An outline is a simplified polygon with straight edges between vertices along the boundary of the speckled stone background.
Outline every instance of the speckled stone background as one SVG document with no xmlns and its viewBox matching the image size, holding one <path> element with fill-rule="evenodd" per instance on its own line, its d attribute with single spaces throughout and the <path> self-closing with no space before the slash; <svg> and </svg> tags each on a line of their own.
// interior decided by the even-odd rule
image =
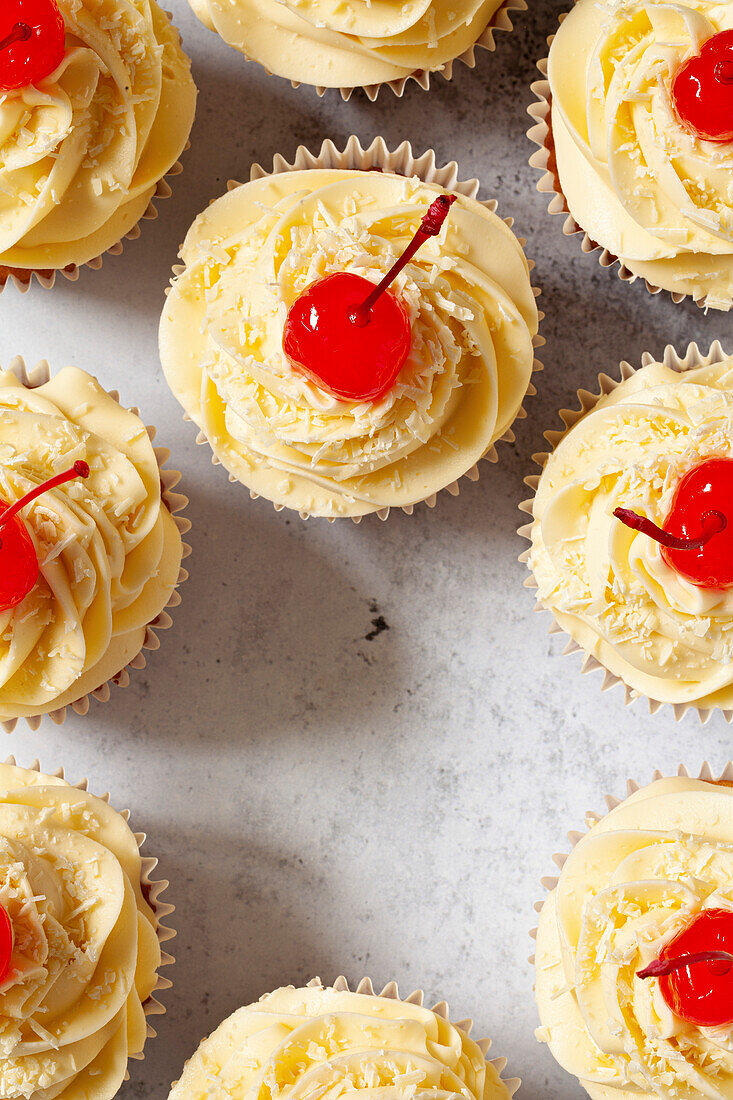
<svg viewBox="0 0 733 1100">
<path fill-rule="evenodd" d="M 81 778 L 133 811 L 133 825 L 146 831 L 176 906 L 173 981 L 158 1034 L 120 1096 L 162 1099 L 199 1039 L 239 1005 L 282 983 L 368 975 L 448 1000 L 458 1018 L 470 1015 L 523 1080 L 522 1100 L 573 1100 L 584 1094 L 534 1039 L 530 930 L 543 876 L 588 808 L 602 808 L 604 792 L 623 793 L 626 779 L 731 756 L 731 731 L 719 716 L 703 728 L 692 715 L 677 725 L 668 709 L 650 718 L 643 703 L 626 709 L 620 689 L 602 695 L 599 675 L 580 676 L 578 657 L 565 657 L 523 585 L 517 506 L 544 430 L 557 425 L 556 410 L 624 357 L 637 364 L 642 351 L 721 338 L 733 347 L 733 319 L 625 285 L 561 234 L 561 219 L 550 217 L 527 162 L 529 86 L 561 7 L 537 0 L 472 72 L 460 66 L 451 84 L 437 79 L 429 95 L 412 85 L 400 101 L 387 92 L 374 105 L 358 93 L 349 103 L 266 76 L 197 23 L 184 0 L 170 0 L 202 92 L 191 147 L 173 196 L 122 255 L 71 284 L 21 297 L 12 288 L 0 297 L 0 359 L 48 357 L 54 369 L 72 362 L 95 373 L 158 426 L 189 496 L 194 555 L 173 628 L 129 687 L 83 717 L 6 737 L 6 751 Z M 228 484 L 169 394 L 158 366 L 156 330 L 170 268 L 189 222 L 234 177 L 245 177 L 251 163 L 354 132 L 365 142 L 378 134 L 458 161 L 464 178 L 476 175 L 529 242 L 543 296 L 546 369 L 513 445 L 456 498 L 443 494 L 435 509 L 361 523 L 302 522 Z"/>
</svg>

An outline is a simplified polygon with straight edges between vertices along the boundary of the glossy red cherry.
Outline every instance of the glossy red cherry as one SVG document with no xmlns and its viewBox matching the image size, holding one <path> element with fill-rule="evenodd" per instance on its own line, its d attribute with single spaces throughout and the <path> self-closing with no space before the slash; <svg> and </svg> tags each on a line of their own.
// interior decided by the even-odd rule
<svg viewBox="0 0 733 1100">
<path fill-rule="evenodd" d="M 14 944 L 14 933 L 12 923 L 6 909 L 0 904 L 0 985 L 4 982 L 8 975 L 10 969 Z"/>
<path fill-rule="evenodd" d="M 701 912 L 690 921 L 687 926 L 664 947 L 657 961 L 638 973 L 639 978 L 658 977 L 663 998 L 674 1013 L 682 1019 L 698 1026 L 713 1027 L 733 1024 L 733 912 L 722 909 L 709 909 Z"/>
<path fill-rule="evenodd" d="M 89 476 L 89 467 L 86 462 L 77 461 L 71 469 L 60 474 L 39 485 L 11 506 L 0 500 L 0 584 L 0 612 L 10 610 L 22 602 L 32 589 L 38 578 L 39 566 L 35 547 L 26 527 L 19 515 L 21 509 L 47 491 L 78 477 L 85 478 Z"/>
<path fill-rule="evenodd" d="M 683 126 L 697 137 L 714 142 L 728 142 L 733 140 L 733 30 L 726 30 L 715 35 L 706 41 L 699 54 L 691 57 L 677 70 L 672 83 L 672 99 L 676 113 Z"/>
<path fill-rule="evenodd" d="M 309 377 L 320 387 L 342 400 L 369 401 L 378 399 L 393 386 L 409 354 L 411 343 L 410 321 L 404 305 L 386 289 L 424 242 L 439 232 L 456 196 L 440 195 L 430 206 L 410 244 L 377 286 L 354 273 L 336 272 L 312 284 L 292 304 L 283 331 L 283 350 L 293 368 Z"/>
<path fill-rule="evenodd" d="M 662 555 L 672 569 L 698 586 L 720 590 L 733 585 L 733 458 L 718 457 L 704 460 L 692 468 L 678 483 L 664 528 L 626 508 L 615 508 L 614 515 L 627 525 L 648 535 L 662 544 Z"/>
<path fill-rule="evenodd" d="M 0 0 L 0 90 L 12 90 L 38 83 L 53 72 L 63 60 L 65 49 L 65 26 L 63 17 L 55 0 Z"/>
</svg>

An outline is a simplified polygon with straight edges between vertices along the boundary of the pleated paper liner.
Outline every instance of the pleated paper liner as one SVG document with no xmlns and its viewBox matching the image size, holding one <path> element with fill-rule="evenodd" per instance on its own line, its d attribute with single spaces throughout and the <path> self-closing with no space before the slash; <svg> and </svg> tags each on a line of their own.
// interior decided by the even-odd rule
<svg viewBox="0 0 733 1100">
<path fill-rule="evenodd" d="M 702 724 L 706 723 L 714 712 L 722 714 L 728 724 L 733 720 L 733 710 L 716 707 L 708 708 L 698 707 L 693 703 L 667 703 L 650 698 L 627 684 L 570 637 L 562 653 L 566 655 L 579 653 L 583 654 L 581 673 L 600 671 L 604 674 L 601 690 L 606 691 L 619 685 L 623 686 L 625 693 L 625 704 L 629 705 L 640 698 L 647 698 L 650 714 L 656 714 L 663 706 L 670 706 L 678 722 L 691 710 L 696 711 Z M 572 427 L 594 408 L 600 398 L 614 390 L 618 385 L 636 373 L 636 369 L 624 360 L 620 365 L 620 379 L 614 379 L 604 373 L 598 375 L 599 391 L 596 395 L 587 390 L 577 390 L 580 409 L 561 409 L 559 415 L 565 426 L 564 430 L 548 430 L 544 434 L 553 451 Z M 666 346 L 661 360 L 647 352 L 641 356 L 641 367 L 660 361 L 667 367 L 682 373 L 700 366 L 713 365 L 729 357 L 716 339 L 711 345 L 707 354 L 703 356 L 695 342 L 689 344 L 683 357 L 670 345 Z M 532 491 L 532 497 L 519 504 L 520 510 L 533 518 L 534 497 L 540 480 L 540 475 L 530 475 L 524 482 Z M 524 581 L 525 588 L 537 589 L 537 584 L 529 566 L 530 550 L 526 549 L 518 559 L 529 567 L 531 576 Z M 543 469 L 552 451 L 533 455 L 534 462 Z M 518 534 L 531 541 L 531 522 L 520 526 Z M 550 634 L 567 634 L 554 618 L 549 630 Z M 534 610 L 553 612 L 538 601 Z"/>
<path fill-rule="evenodd" d="M 585 837 L 593 826 L 630 796 L 647 784 L 642 784 L 632 779 L 628 779 L 626 796 L 622 798 L 612 795 L 606 795 L 604 799 L 607 806 L 606 814 L 589 811 L 585 814 L 586 832 L 574 830 L 567 833 L 571 851 Z M 683 765 L 679 766 L 676 775 L 680 777 L 696 779 L 727 786 L 733 786 L 733 762 L 728 762 L 716 777 L 709 763 L 705 760 L 698 774 L 692 773 Z M 546 892 L 550 893 L 558 885 L 559 875 L 552 875 L 541 878 L 541 883 Z M 570 852 L 553 854 L 552 860 L 561 871 Z M 666 778 L 674 778 L 657 769 L 653 774 L 651 782 Z M 534 904 L 534 909 L 538 914 L 543 907 L 544 899 Z M 529 932 L 532 939 L 536 939 L 537 931 L 536 927 Z M 532 955 L 529 960 L 533 966 L 536 961 Z"/>
<path fill-rule="evenodd" d="M 463 181 L 458 180 L 458 165 L 454 160 L 438 168 L 434 149 L 415 157 L 410 142 L 404 141 L 392 152 L 382 137 L 376 137 L 365 150 L 357 137 L 351 135 L 342 151 L 329 139 L 324 141 L 318 153 L 314 154 L 304 146 L 299 146 L 291 163 L 279 154 L 275 155 L 271 171 L 255 163 L 251 168 L 249 182 L 271 175 L 307 169 L 322 168 L 365 170 L 378 169 L 409 177 L 414 176 L 427 183 L 433 183 L 476 200 L 480 185 L 478 179 Z M 492 444 L 481 458 L 495 464 L 500 459 L 495 445 L 500 442 L 514 443 L 515 436 L 511 427 Z M 462 477 L 441 489 L 456 497 L 459 493 L 459 480 L 478 481 L 480 465 L 474 464 Z M 437 491 L 420 501 L 401 507 L 401 511 L 411 516 L 416 504 L 423 503 L 433 509 L 438 495 Z M 523 402 L 525 398 L 536 394 L 536 389 L 531 380 L 514 420 L 524 419 L 527 415 Z M 497 199 L 481 202 L 492 214 L 498 210 Z M 383 521 L 390 515 L 390 506 L 373 512 Z M 545 344 L 545 338 L 537 334 L 533 339 L 533 347 L 537 349 Z M 541 362 L 535 357 L 532 368 L 533 375 L 543 369 Z M 207 438 L 201 430 L 195 441 L 200 445 L 208 444 Z M 229 180 L 228 191 L 240 186 L 241 181 Z M 185 270 L 181 264 L 173 267 L 173 275 L 179 275 Z M 505 224 L 512 229 L 513 218 L 504 218 Z M 534 297 L 540 297 L 540 287 L 533 286 Z M 523 250 L 526 245 L 526 238 L 517 238 Z M 362 516 L 350 517 L 355 524 L 361 522 Z M 212 454 L 212 463 L 219 466 L 220 460 Z M 250 497 L 256 500 L 259 494 L 250 489 Z M 299 512 L 302 519 L 308 519 L 311 513 Z M 534 261 L 528 258 L 530 273 L 534 268 Z M 286 506 L 274 504 L 275 511 L 280 511 Z M 333 522 L 342 517 L 328 517 L 328 522 Z M 233 475 L 228 475 L 231 482 L 238 481 Z M 539 311 L 539 322 L 545 315 Z"/>
<path fill-rule="evenodd" d="M 145 650 L 152 651 L 159 649 L 158 632 L 168 629 L 173 624 L 169 610 L 179 605 L 182 599 L 175 588 L 165 608 L 147 625 L 141 650 L 114 676 L 66 706 L 23 719 L 32 730 L 37 730 L 45 713 L 57 726 L 64 723 L 69 706 L 77 715 L 86 715 L 89 709 L 91 696 L 99 702 L 109 702 L 112 685 L 123 688 L 130 684 L 129 670 L 146 668 Z M 182 514 L 188 504 L 188 497 L 174 491 L 181 478 L 180 472 L 164 467 L 170 456 L 168 449 L 156 447 L 154 449 L 160 472 L 162 499 L 182 536 L 190 530 L 192 523 Z M 16 357 L 7 369 L 13 372 L 21 383 L 32 390 L 50 380 L 50 366 L 44 359 L 29 370 L 21 357 Z M 0 722 L 3 731 L 12 733 L 20 719 Z M 187 571 L 181 567 L 176 585 L 180 586 L 188 577 Z M 182 561 L 190 555 L 191 548 L 184 540 L 182 546 Z M 146 425 L 146 430 L 151 441 L 155 438 L 157 429 Z M 118 391 L 107 391 L 109 395 L 120 404 Z M 129 411 L 139 416 L 139 410 L 132 406 Z"/>
<path fill-rule="evenodd" d="M 86 267 L 95 270 L 102 269 L 104 256 L 118 256 L 122 254 L 125 241 L 137 240 L 141 234 L 141 225 L 138 221 L 121 239 L 102 254 L 80 265 L 72 264 L 60 269 L 29 269 L 8 267 L 0 264 L 0 296 L 9 282 L 22 294 L 27 294 L 35 280 L 44 289 L 49 290 L 53 288 L 59 275 L 73 284 L 78 281 L 81 268 Z M 158 212 L 155 203 L 170 198 L 173 193 L 167 179 L 180 175 L 183 171 L 183 165 L 177 160 L 157 185 L 155 193 L 142 216 L 141 221 L 158 219 Z M 187 143 L 185 151 L 190 148 L 190 143 Z"/>
<path fill-rule="evenodd" d="M 371 102 L 375 101 L 381 89 L 387 87 L 400 99 L 403 95 L 406 87 L 411 81 L 416 83 L 425 91 L 429 90 L 431 76 L 439 75 L 448 82 L 453 78 L 453 66 L 459 63 L 471 69 L 475 68 L 477 63 L 476 52 L 480 50 L 494 52 L 497 44 L 495 38 L 497 32 L 510 33 L 514 28 L 510 13 L 526 11 L 528 7 L 526 0 L 504 0 L 478 38 L 467 50 L 444 63 L 440 68 L 433 70 L 419 69 L 408 75 L 391 81 L 368 85 L 363 85 L 333 89 L 323 86 L 314 86 L 318 96 L 323 97 L 328 91 L 337 90 L 344 101 L 348 101 L 355 91 L 362 90 Z M 303 82 L 291 81 L 292 87 L 298 89 Z M 265 70 L 271 75 L 270 70 Z"/>
<path fill-rule="evenodd" d="M 581 249 L 586 254 L 598 252 L 598 262 L 603 269 L 618 265 L 617 275 L 623 282 L 632 283 L 642 278 L 649 294 L 668 293 L 674 303 L 678 304 L 691 295 L 666 290 L 633 273 L 617 256 L 593 240 L 581 225 L 576 222 L 570 212 L 558 174 L 552 129 L 551 108 L 552 99 L 550 85 L 547 79 L 548 57 L 536 63 L 542 79 L 532 83 L 531 89 L 537 99 L 528 108 L 528 113 L 535 121 L 527 132 L 527 136 L 539 148 L 529 159 L 530 166 L 542 173 L 537 186 L 537 191 L 551 196 L 547 211 L 552 215 L 564 215 L 563 234 L 569 236 L 582 234 Z M 700 308 L 707 309 L 707 296 L 693 299 Z M 548 38 L 548 46 L 552 43 L 554 35 Z M 560 23 L 565 18 L 565 14 L 560 17 Z"/>
<path fill-rule="evenodd" d="M 168 880 L 157 880 L 150 877 L 158 865 L 158 858 L 142 856 L 141 889 L 152 910 L 156 926 L 156 932 L 161 949 L 161 967 L 172 965 L 175 961 L 172 955 L 165 950 L 163 945 L 175 937 L 176 931 L 163 923 L 175 912 L 175 905 L 162 900 L 162 896 L 169 886 Z M 158 972 L 156 984 L 150 996 L 143 1004 L 146 1021 L 146 1035 L 148 1039 L 156 1037 L 156 1031 L 150 1021 L 151 1017 L 165 1014 L 166 1008 L 158 999 L 156 995 L 171 988 L 173 983 Z M 18 765 L 15 757 L 11 755 L 3 762 L 8 765 L 25 767 L 40 774 L 65 779 L 65 774 L 62 766 L 53 772 L 46 772 L 41 769 L 39 760 L 34 760 L 30 765 Z M 89 791 L 87 778 L 75 783 L 70 783 L 70 786 L 81 791 Z M 135 832 L 134 835 L 139 851 L 147 840 L 146 834 Z M 137 1054 L 128 1054 L 128 1060 L 144 1060 L 144 1051 Z M 130 810 L 119 811 L 124 820 L 129 823 Z M 109 804 L 110 798 L 109 792 L 98 796 L 102 801 Z M 125 1072 L 125 1080 L 129 1080 L 129 1072 Z"/>
<path fill-rule="evenodd" d="M 364 977 L 354 986 L 353 993 L 375 996 L 420 1006 L 424 1006 L 424 994 L 422 990 L 416 990 L 406 997 L 400 997 L 397 983 L 393 981 L 388 982 L 380 992 L 376 991 L 370 978 Z M 470 1019 L 454 1021 L 450 1017 L 448 1005 L 444 1000 L 431 1007 L 431 1011 L 441 1018 L 451 1023 L 469 1037 L 474 1022 Z M 502 1079 L 502 1084 L 506 1087 L 510 1096 L 514 1096 L 521 1083 L 519 1078 Z M 348 981 L 344 976 L 340 976 L 333 982 L 333 988 L 339 992 L 352 992 Z M 486 1061 L 489 1065 L 493 1066 L 500 1078 L 507 1064 L 507 1058 L 499 1058 Z M 491 1039 L 474 1040 L 485 1059 L 491 1046 Z M 319 978 L 314 978 L 307 984 L 310 986 L 322 984 Z"/>
</svg>

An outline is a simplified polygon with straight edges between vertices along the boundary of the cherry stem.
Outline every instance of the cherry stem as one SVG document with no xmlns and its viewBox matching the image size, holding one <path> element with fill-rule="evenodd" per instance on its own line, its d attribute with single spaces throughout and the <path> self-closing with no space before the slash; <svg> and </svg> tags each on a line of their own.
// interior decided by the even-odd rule
<svg viewBox="0 0 733 1100">
<path fill-rule="evenodd" d="M 701 534 L 695 538 L 676 536 L 662 529 L 650 520 L 627 508 L 619 507 L 614 510 L 613 515 L 627 526 L 649 536 L 667 548 L 681 550 L 695 550 L 701 548 L 715 535 L 723 531 L 727 526 L 727 519 L 720 511 L 714 510 L 707 511 L 701 515 L 702 530 Z"/>
<path fill-rule="evenodd" d="M 91 472 L 87 463 L 83 461 L 77 461 L 70 469 L 53 477 L 44 483 L 36 487 L 19 500 L 5 510 L 0 516 L 0 530 L 24 507 L 42 494 L 76 478 L 87 478 Z"/>
<path fill-rule="evenodd" d="M 637 976 L 641 979 L 666 976 L 678 970 L 704 962 L 722 962 L 733 965 L 733 954 L 723 951 L 706 951 L 697 953 L 686 954 L 665 960 L 657 959 L 645 968 L 637 972 Z"/>
<path fill-rule="evenodd" d="M 21 22 L 17 22 L 10 33 L 0 42 L 0 51 L 1 51 L 19 42 L 28 40 L 31 36 L 32 32 L 31 28 L 28 24 Z"/>
<path fill-rule="evenodd" d="M 436 198 L 430 206 L 412 240 L 395 263 L 365 300 L 350 312 L 349 319 L 359 327 L 364 327 L 370 320 L 372 310 L 377 300 L 425 242 L 431 237 L 439 234 L 456 196 L 443 194 Z"/>
</svg>

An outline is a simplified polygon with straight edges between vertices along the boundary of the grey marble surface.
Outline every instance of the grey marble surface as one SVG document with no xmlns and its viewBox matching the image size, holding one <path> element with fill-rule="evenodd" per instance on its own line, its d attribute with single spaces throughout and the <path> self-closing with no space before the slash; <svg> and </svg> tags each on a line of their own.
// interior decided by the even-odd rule
<svg viewBox="0 0 733 1100">
<path fill-rule="evenodd" d="M 650 718 L 643 703 L 626 709 L 620 691 L 601 694 L 599 676 L 580 676 L 578 657 L 563 657 L 523 583 L 517 505 L 545 428 L 556 426 L 556 409 L 624 357 L 636 363 L 643 351 L 721 338 L 733 346 L 733 319 L 625 285 L 561 234 L 560 219 L 550 219 L 527 163 L 529 85 L 560 7 L 536 0 L 493 54 L 426 94 L 413 84 L 400 101 L 387 92 L 375 103 L 298 89 L 247 64 L 196 22 L 184 0 L 171 0 L 202 91 L 192 145 L 172 198 L 125 253 L 72 284 L 0 296 L 0 360 L 16 355 L 87 368 L 157 425 L 189 496 L 194 554 L 176 621 L 144 671 L 87 716 L 6 737 L 6 751 L 81 778 L 130 809 L 171 884 L 177 961 L 158 1034 L 120 1096 L 162 1099 L 199 1039 L 235 1008 L 280 983 L 367 975 L 448 1000 L 457 1017 L 470 1015 L 523 1080 L 522 1100 L 569 1100 L 582 1094 L 536 1041 L 529 936 L 542 877 L 587 808 L 601 808 L 604 792 L 622 793 L 626 778 L 709 758 L 719 766 L 731 755 L 731 731 L 719 716 L 702 728 L 692 715 L 677 725 L 668 709 Z M 251 163 L 354 132 L 365 142 L 377 134 L 458 160 L 463 178 L 476 175 L 529 241 L 543 295 L 546 368 L 513 447 L 502 446 L 499 467 L 484 465 L 481 480 L 413 515 L 353 524 L 304 523 L 231 486 L 186 425 L 158 370 L 156 329 L 170 267 L 189 222 L 231 177 L 245 177 Z"/>
</svg>

